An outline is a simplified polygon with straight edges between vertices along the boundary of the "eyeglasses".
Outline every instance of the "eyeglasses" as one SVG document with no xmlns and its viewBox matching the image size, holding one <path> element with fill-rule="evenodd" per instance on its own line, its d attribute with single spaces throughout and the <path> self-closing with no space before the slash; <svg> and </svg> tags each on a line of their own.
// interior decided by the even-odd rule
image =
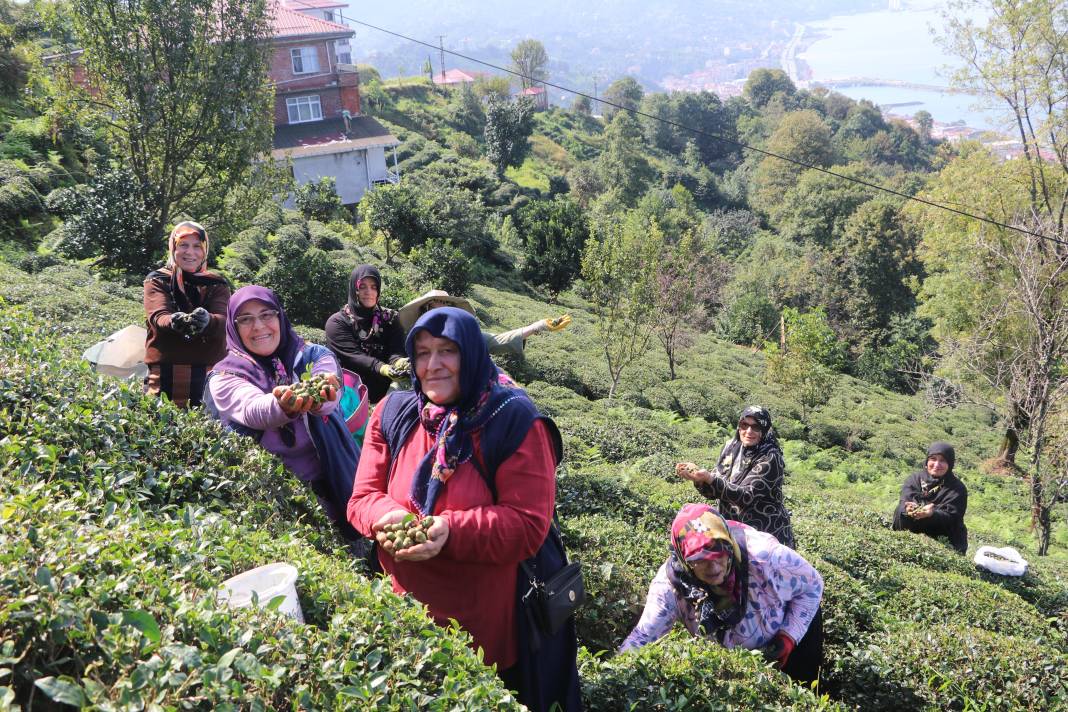
<svg viewBox="0 0 1068 712">
<path fill-rule="evenodd" d="M 257 315 L 247 314 L 235 317 L 234 321 L 238 328 L 246 329 L 252 327 L 257 321 L 265 325 L 270 325 L 278 322 L 280 312 L 277 310 L 265 310 Z"/>
<path fill-rule="evenodd" d="M 758 424 L 739 423 L 737 427 L 738 431 L 743 431 L 747 430 L 759 432 L 762 430 Z"/>
</svg>

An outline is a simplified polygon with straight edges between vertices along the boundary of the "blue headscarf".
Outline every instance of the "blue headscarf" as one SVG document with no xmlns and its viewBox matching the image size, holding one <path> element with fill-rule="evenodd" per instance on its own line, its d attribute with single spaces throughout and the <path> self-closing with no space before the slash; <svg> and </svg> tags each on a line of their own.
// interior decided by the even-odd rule
<svg viewBox="0 0 1068 712">
<path fill-rule="evenodd" d="M 437 498 L 457 466 L 471 460 L 474 450 L 471 434 L 482 429 L 493 418 L 504 418 L 509 421 L 507 428 L 494 428 L 493 433 L 502 433 L 501 437 L 491 437 L 485 432 L 480 439 L 480 449 L 487 452 L 504 446 L 504 433 L 514 434 L 521 427 L 524 437 L 538 415 L 537 410 L 522 389 L 502 385 L 499 381 L 499 371 L 491 359 L 477 320 L 467 312 L 451 306 L 431 310 L 419 318 L 407 336 L 405 348 L 412 365 L 412 383 L 423 426 L 435 439 L 435 444 L 420 462 L 413 478 L 410 493 L 411 503 L 424 515 L 432 513 Z M 423 393 L 415 368 L 415 338 L 423 330 L 438 338 L 445 338 L 457 344 L 461 359 L 459 380 L 460 393 L 455 402 L 436 406 Z"/>
</svg>

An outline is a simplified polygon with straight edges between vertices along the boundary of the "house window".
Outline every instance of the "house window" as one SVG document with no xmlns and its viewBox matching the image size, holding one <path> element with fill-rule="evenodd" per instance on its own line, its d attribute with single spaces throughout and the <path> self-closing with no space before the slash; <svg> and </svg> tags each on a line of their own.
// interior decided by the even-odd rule
<svg viewBox="0 0 1068 712">
<path fill-rule="evenodd" d="M 290 49 L 291 55 L 293 71 L 294 74 L 304 74 L 318 72 L 319 68 L 318 55 L 316 47 L 303 47 Z"/>
<path fill-rule="evenodd" d="M 321 120 L 322 114 L 320 98 L 317 94 L 312 96 L 305 96 L 286 99 L 288 113 L 289 123 L 293 124 Z"/>
<path fill-rule="evenodd" d="M 324 20 L 331 22 L 336 22 L 334 12 L 330 10 L 324 10 Z"/>
</svg>

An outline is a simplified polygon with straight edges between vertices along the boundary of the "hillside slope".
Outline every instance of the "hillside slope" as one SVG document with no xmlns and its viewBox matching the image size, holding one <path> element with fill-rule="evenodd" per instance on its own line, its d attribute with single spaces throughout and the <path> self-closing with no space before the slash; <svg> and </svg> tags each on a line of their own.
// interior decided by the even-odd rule
<svg viewBox="0 0 1068 712">
<path fill-rule="evenodd" d="M 62 264 L 31 275 L 0 262 L 0 338 L 3 342 L 0 474 L 8 504 L 2 514 L 6 606 L 0 613 L 0 648 L 30 651 L 1 682 L 22 705 L 58 689 L 41 678 L 62 679 L 73 699 L 102 700 L 137 694 L 203 707 L 240 691 L 269 709 L 302 696 L 330 707 L 349 697 L 400 710 L 442 693 L 441 705 L 473 709 L 506 703 L 493 675 L 456 647 L 456 633 L 438 632 L 379 586 L 364 583 L 304 494 L 274 461 L 192 415 L 152 402 L 77 364 L 78 353 L 98 337 L 141 318 L 137 290 L 97 281 L 80 267 Z M 580 642 L 593 654 L 582 656 L 585 698 L 591 709 L 813 708 L 825 704 L 760 665 L 756 657 L 675 636 L 638 654 L 610 657 L 642 609 L 647 584 L 665 554 L 665 532 L 677 507 L 700 496 L 671 473 L 676 458 L 711 461 L 742 403 L 758 400 L 769 405 L 783 431 L 789 472 L 786 491 L 802 551 L 826 578 L 827 660 L 821 690 L 857 709 L 1064 708 L 1068 681 L 1068 596 L 1061 538 L 1057 556 L 1038 560 L 1020 581 L 984 574 L 940 542 L 889 530 L 889 515 L 901 480 L 929 439 L 954 440 L 972 496 L 968 521 L 973 543 L 1010 543 L 1029 551 L 1022 483 L 981 474 L 973 468 L 997 437 L 978 412 L 930 409 L 917 398 L 894 395 L 843 376 L 833 399 L 817 413 L 807 436 L 796 419 L 796 406 L 762 382 L 761 357 L 706 335 L 684 354 L 678 380 L 670 381 L 655 350 L 626 378 L 619 399 L 603 401 L 607 381 L 587 306 L 570 294 L 554 305 L 482 285 L 471 293 L 481 317 L 491 326 L 511 327 L 566 308 L 576 319 L 569 331 L 531 339 L 526 364 L 507 364 L 565 433 L 568 461 L 559 473 L 558 503 L 568 547 L 582 563 L 591 602 L 579 615 Z M 302 603 L 311 614 L 309 631 L 265 614 L 230 615 L 199 594 L 234 572 L 275 558 L 293 561 L 301 570 Z M 130 632 L 142 609 L 158 622 L 162 637 Z M 314 651 L 307 660 L 293 658 L 296 641 Z M 107 546 L 112 529 L 122 531 L 126 545 Z M 329 660 L 349 660 L 334 677 Z M 353 615 L 372 628 L 354 633 Z"/>
</svg>

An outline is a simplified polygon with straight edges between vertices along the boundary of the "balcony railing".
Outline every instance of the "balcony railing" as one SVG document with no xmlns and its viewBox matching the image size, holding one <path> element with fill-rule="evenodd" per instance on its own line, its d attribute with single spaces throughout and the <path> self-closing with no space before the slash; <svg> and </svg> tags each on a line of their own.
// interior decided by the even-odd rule
<svg viewBox="0 0 1068 712">
<path fill-rule="evenodd" d="M 380 185 L 395 184 L 399 183 L 400 177 L 398 173 L 387 169 L 385 178 L 379 179 L 372 181 L 372 185 L 376 186 Z"/>
</svg>

